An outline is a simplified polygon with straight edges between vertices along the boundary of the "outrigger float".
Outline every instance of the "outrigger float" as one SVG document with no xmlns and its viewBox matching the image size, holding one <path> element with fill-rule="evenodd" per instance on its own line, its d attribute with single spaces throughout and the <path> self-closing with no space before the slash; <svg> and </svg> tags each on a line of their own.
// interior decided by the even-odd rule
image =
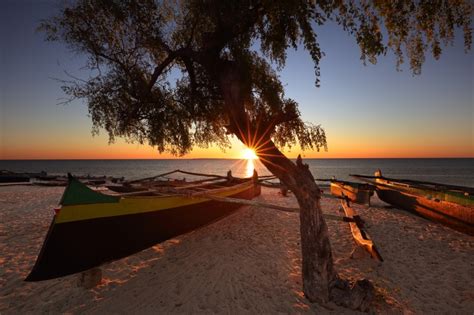
<svg viewBox="0 0 474 315">
<path fill-rule="evenodd" d="M 346 216 L 346 217 L 354 219 L 354 222 L 349 223 L 352 235 L 356 244 L 365 250 L 370 254 L 372 258 L 377 260 L 383 263 L 383 259 L 376 246 L 371 238 L 368 233 L 365 227 L 365 223 L 356 213 L 354 209 L 350 206 L 349 199 L 348 198 L 341 200 L 341 205 Z"/>
<path fill-rule="evenodd" d="M 356 212 L 349 202 L 371 206 L 370 205 L 370 199 L 374 193 L 375 187 L 370 184 L 359 183 L 340 180 L 333 178 L 329 179 L 315 179 L 318 181 L 330 181 L 330 191 L 332 198 L 336 198 L 340 199 L 341 207 L 345 214 L 345 219 L 348 223 L 355 243 L 369 253 L 373 259 L 383 262 L 383 259 L 375 244 L 369 235 L 364 221 Z"/>
<path fill-rule="evenodd" d="M 128 256 L 176 236 L 223 218 L 236 210 L 241 204 L 231 204 L 211 199 L 226 198 L 251 199 L 260 194 L 260 187 L 258 183 L 258 177 L 255 172 L 253 178 L 242 179 L 213 175 L 208 179 L 191 182 L 177 181 L 156 181 L 151 178 L 144 181 L 132 183 L 128 186 L 111 186 L 103 192 L 93 190 L 69 174 L 68 183 L 61 200 L 33 269 L 25 280 L 30 281 L 46 280 L 81 272 L 108 262 Z M 203 175 L 205 174 L 188 173 L 194 175 Z"/>
</svg>

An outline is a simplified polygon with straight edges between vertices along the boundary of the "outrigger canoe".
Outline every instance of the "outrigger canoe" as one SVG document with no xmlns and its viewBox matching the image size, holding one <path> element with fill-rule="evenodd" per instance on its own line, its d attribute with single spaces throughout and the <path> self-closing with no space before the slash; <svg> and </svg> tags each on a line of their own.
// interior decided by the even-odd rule
<svg viewBox="0 0 474 315">
<path fill-rule="evenodd" d="M 167 184 L 162 187 L 155 183 L 152 189 L 119 194 L 111 192 L 107 194 L 93 190 L 69 175 L 68 183 L 50 227 L 33 269 L 25 280 L 30 281 L 46 280 L 64 276 L 87 270 L 107 262 L 119 259 L 143 250 L 156 244 L 210 223 L 230 214 L 238 208 L 238 204 L 230 204 L 208 199 L 204 196 L 211 196 L 250 199 L 260 194 L 260 187 L 254 178 L 244 179 L 224 178 L 219 182 L 214 181 L 210 183 L 201 181 L 197 184 L 187 184 L 178 188 Z"/>
<path fill-rule="evenodd" d="M 400 179 L 395 179 L 383 177 L 380 171 L 376 171 L 375 176 L 353 175 L 352 176 L 370 183 L 376 186 L 376 193 L 381 200 L 395 206 L 415 213 L 426 218 L 443 224 L 459 231 L 472 235 L 474 235 L 474 188 L 460 186 L 446 185 L 437 183 Z"/>
</svg>

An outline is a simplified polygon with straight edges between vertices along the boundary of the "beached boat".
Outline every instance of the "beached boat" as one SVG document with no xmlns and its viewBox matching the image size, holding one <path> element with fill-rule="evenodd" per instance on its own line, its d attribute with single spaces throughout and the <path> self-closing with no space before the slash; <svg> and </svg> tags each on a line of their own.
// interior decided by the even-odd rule
<svg viewBox="0 0 474 315">
<path fill-rule="evenodd" d="M 15 172 L 7 170 L 0 170 L 0 183 L 22 183 L 29 182 L 33 179 L 43 178 L 45 177 L 49 177 L 45 171 L 42 171 L 38 173 L 22 172 Z"/>
<path fill-rule="evenodd" d="M 6 170 L 0 170 L 0 183 L 20 183 L 29 182 L 31 177 L 32 178 L 41 175 L 45 173 L 19 173 Z"/>
<path fill-rule="evenodd" d="M 109 194 L 93 190 L 69 175 L 69 181 L 60 202 L 61 207 L 56 212 L 36 262 L 26 281 L 37 281 L 51 279 L 87 270 L 107 262 L 122 258 L 152 246 L 158 243 L 210 223 L 232 213 L 240 206 L 207 199 L 206 195 L 211 196 L 250 199 L 260 194 L 260 188 L 255 178 L 241 179 L 217 177 L 207 182 L 200 182 L 183 183 L 177 186 L 163 185 L 159 182 L 149 181 L 139 189 L 131 186 L 129 193 L 115 193 L 109 190 Z"/>
<path fill-rule="evenodd" d="M 350 175 L 356 178 L 360 179 L 375 185 L 377 194 L 380 199 L 394 206 L 414 212 L 428 219 L 439 222 L 459 231 L 472 235 L 474 235 L 474 188 L 460 186 L 446 185 L 437 183 L 400 179 L 395 179 L 383 177 L 380 171 L 376 171 L 375 176 L 354 175 Z"/>
<path fill-rule="evenodd" d="M 44 175 L 32 177 L 33 179 L 32 184 L 39 186 L 67 186 L 68 182 L 68 177 L 63 175 L 47 175 L 45 172 Z M 75 176 L 76 179 L 87 185 L 91 185 L 95 186 L 107 184 L 117 184 L 123 182 L 124 178 L 111 177 L 101 176 L 93 176 L 87 175 L 85 176 Z"/>
<path fill-rule="evenodd" d="M 357 183 L 339 180 L 335 179 L 330 179 L 330 190 L 331 194 L 338 197 L 342 197 L 347 198 L 352 202 L 360 204 L 370 204 L 370 199 L 374 192 L 375 187 L 369 184 Z"/>
</svg>

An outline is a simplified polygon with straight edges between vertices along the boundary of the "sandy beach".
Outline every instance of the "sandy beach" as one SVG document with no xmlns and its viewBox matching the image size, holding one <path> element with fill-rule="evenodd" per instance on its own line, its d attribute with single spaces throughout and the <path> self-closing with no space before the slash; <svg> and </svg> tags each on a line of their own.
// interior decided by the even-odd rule
<svg viewBox="0 0 474 315">
<path fill-rule="evenodd" d="M 297 213 L 286 213 L 268 209 L 245 206 L 223 220 L 155 246 L 130 257 L 102 266 L 103 280 L 99 286 L 89 290 L 77 286 L 78 276 L 74 275 L 54 280 L 32 283 L 23 281 L 34 263 L 64 187 L 9 186 L 0 188 L 0 314 L 37 313 L 219 313 L 351 313 L 333 304 L 323 306 L 309 303 L 302 294 L 299 218 Z M 381 264 L 366 256 L 350 258 L 355 246 L 347 222 L 328 221 L 329 230 L 336 268 L 343 278 L 357 279 L 364 278 L 370 279 L 376 287 L 377 296 L 371 311 L 377 313 L 460 313 L 471 314 L 474 310 L 474 238 L 397 209 L 391 208 L 373 196 L 371 207 L 353 206 L 368 224 L 368 230 L 385 261 Z M 294 196 L 282 197 L 276 189 L 263 188 L 262 193 L 256 200 L 294 207 L 296 203 Z M 340 214 L 338 200 L 324 198 L 322 204 L 325 213 Z"/>
</svg>

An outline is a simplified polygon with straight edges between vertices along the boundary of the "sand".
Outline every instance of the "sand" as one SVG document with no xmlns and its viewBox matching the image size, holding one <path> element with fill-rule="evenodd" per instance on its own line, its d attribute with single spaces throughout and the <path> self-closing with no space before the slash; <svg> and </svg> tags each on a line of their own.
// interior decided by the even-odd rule
<svg viewBox="0 0 474 315">
<path fill-rule="evenodd" d="M 34 263 L 53 215 L 53 209 L 57 204 L 64 187 L 13 186 L 0 188 L 0 314 L 41 313 L 228 313 L 236 314 L 255 313 L 352 313 L 332 303 L 323 306 L 309 303 L 304 297 L 302 291 L 298 214 L 245 206 L 223 220 L 155 246 L 130 257 L 102 266 L 103 280 L 99 286 L 88 290 L 77 286 L 78 276 L 74 275 L 59 279 L 33 283 L 23 281 Z M 368 224 L 368 230 L 385 261 L 381 264 L 364 255 L 350 256 L 355 247 L 347 222 L 328 221 L 329 230 L 336 268 L 342 277 L 352 279 L 369 278 L 376 287 L 377 296 L 371 311 L 375 313 L 459 313 L 472 314 L 474 310 L 474 237 L 468 236 L 400 210 L 390 208 L 374 197 L 371 207 L 355 206 L 356 210 Z M 295 207 L 296 201 L 293 196 L 283 197 L 274 189 L 265 188 L 257 200 Z M 324 198 L 322 203 L 325 213 L 340 214 L 338 200 Z"/>
</svg>

